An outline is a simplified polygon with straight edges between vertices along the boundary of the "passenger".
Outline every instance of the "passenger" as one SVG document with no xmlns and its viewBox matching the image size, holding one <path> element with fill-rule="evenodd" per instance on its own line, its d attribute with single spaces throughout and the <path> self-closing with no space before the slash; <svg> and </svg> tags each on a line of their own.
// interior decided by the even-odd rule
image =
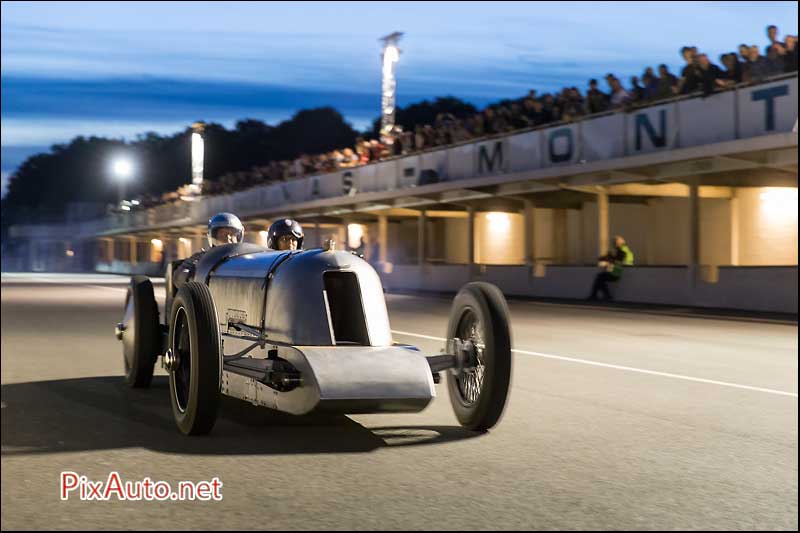
<svg viewBox="0 0 800 533">
<path fill-rule="evenodd" d="M 605 269 L 597 274 L 593 284 L 592 291 L 588 299 L 593 300 L 597 299 L 598 292 L 602 292 L 607 300 L 611 300 L 612 297 L 607 284 L 610 282 L 617 282 L 621 277 L 624 266 L 632 266 L 634 263 L 634 255 L 628 246 L 622 236 L 617 235 L 615 238 L 615 250 L 604 256 L 599 258 L 600 264 Z"/>
<path fill-rule="evenodd" d="M 207 238 L 210 247 L 226 244 L 239 243 L 243 242 L 244 228 L 239 218 L 232 214 L 223 212 L 216 215 L 209 220 Z"/>
<path fill-rule="evenodd" d="M 302 249 L 304 237 L 304 233 L 300 224 L 296 221 L 292 219 L 280 219 L 272 224 L 268 230 L 267 243 L 267 247 L 272 249 L 281 251 Z"/>
</svg>

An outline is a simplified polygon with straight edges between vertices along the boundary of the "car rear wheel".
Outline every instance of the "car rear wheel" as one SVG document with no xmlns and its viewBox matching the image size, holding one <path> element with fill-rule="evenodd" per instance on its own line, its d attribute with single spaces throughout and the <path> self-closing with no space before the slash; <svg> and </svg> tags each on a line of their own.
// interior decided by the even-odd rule
<svg viewBox="0 0 800 533">
<path fill-rule="evenodd" d="M 129 386 L 136 388 L 148 388 L 152 380 L 155 362 L 160 350 L 160 329 L 158 317 L 158 310 L 151 281 L 145 276 L 138 275 L 132 277 L 126 296 L 123 320 L 117 326 L 117 335 L 123 343 L 123 360 L 125 372 L 125 379 Z"/>
<path fill-rule="evenodd" d="M 462 360 L 468 363 L 447 372 L 448 389 L 453 409 L 460 424 L 469 429 L 480 431 L 488 430 L 498 422 L 505 406 L 511 377 L 511 343 L 508 306 L 502 293 L 495 285 L 481 282 L 474 282 L 466 285 L 460 290 L 453 302 L 447 332 L 448 348 L 462 350 L 465 354 Z"/>
<path fill-rule="evenodd" d="M 215 424 L 219 402 L 221 373 L 221 350 L 215 308 L 208 288 L 204 283 L 188 282 L 178 290 L 173 302 L 170 317 L 171 325 L 165 364 L 169 373 L 170 392 L 172 409 L 176 424 L 181 432 L 187 435 L 197 435 L 209 433 Z"/>
</svg>

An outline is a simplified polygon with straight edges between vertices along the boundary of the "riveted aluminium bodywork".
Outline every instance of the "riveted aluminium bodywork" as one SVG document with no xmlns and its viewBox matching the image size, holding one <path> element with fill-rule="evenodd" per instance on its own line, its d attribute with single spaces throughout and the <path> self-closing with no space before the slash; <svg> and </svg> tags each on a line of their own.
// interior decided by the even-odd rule
<svg viewBox="0 0 800 533">
<path fill-rule="evenodd" d="M 316 409 L 330 409 L 343 412 L 416 411 L 424 408 L 436 394 L 428 361 L 418 352 L 393 345 L 383 290 L 378 275 L 369 263 L 349 252 L 317 249 L 288 253 L 247 246 L 221 253 L 212 266 L 207 260 L 200 277 L 208 284 L 214 303 L 225 354 L 244 350 L 257 330 L 263 341 L 245 357 L 224 364 L 221 382 L 224 393 L 283 411 L 300 414 Z M 269 360 L 271 349 L 274 357 L 287 362 L 300 373 L 301 383 L 290 390 L 278 390 L 258 381 L 258 371 Z M 358 342 L 337 338 L 336 331 L 348 331 L 360 320 L 365 333 Z M 347 284 L 330 284 L 331 277 L 347 277 Z"/>
</svg>

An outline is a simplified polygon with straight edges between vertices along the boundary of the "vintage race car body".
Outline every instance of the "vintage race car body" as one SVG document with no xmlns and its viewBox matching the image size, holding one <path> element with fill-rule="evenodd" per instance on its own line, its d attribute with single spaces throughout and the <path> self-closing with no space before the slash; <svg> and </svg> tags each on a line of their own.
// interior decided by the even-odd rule
<svg viewBox="0 0 800 533">
<path fill-rule="evenodd" d="M 116 325 L 116 335 L 122 341 L 127 382 L 134 387 L 147 387 L 152 379 L 153 365 L 159 356 L 170 377 L 170 395 L 178 429 L 187 434 L 206 433 L 213 427 L 220 393 L 277 410 L 298 415 L 319 409 L 347 413 L 414 412 L 424 409 L 435 396 L 441 371 L 447 371 L 449 392 L 455 413 L 462 425 L 474 429 L 487 429 L 496 423 L 504 408 L 510 377 L 511 356 L 507 306 L 500 290 L 486 283 L 467 283 L 453 302 L 444 353 L 426 356 L 414 347 L 393 342 L 384 294 L 379 276 L 368 262 L 351 253 L 335 250 L 332 245 L 311 250 L 275 251 L 248 243 L 220 245 L 189 260 L 170 264 L 166 276 L 165 323 L 160 325 L 151 282 L 141 275 L 131 279 L 123 321 Z"/>
<path fill-rule="evenodd" d="M 266 342 L 241 359 L 226 362 L 223 369 L 222 392 L 256 403 L 298 415 L 321 407 L 348 412 L 415 411 L 423 409 L 436 394 L 428 361 L 417 351 L 393 344 L 382 286 L 378 275 L 366 261 L 348 252 L 318 249 L 305 251 L 281 252 L 229 244 L 230 250 L 213 265 L 203 257 L 194 279 L 202 279 L 207 283 L 214 301 L 225 354 L 238 352 L 246 348 L 251 336 L 240 326 L 261 330 Z M 268 360 L 270 349 L 279 360 L 287 361 L 303 375 L 302 384 L 284 392 L 265 385 L 247 370 L 260 371 L 263 366 L 258 359 Z"/>
</svg>

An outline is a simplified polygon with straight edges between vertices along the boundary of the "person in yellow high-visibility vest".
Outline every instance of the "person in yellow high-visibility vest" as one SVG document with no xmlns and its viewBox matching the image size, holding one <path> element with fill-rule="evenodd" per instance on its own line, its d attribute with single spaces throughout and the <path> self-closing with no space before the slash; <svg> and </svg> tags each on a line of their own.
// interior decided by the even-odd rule
<svg viewBox="0 0 800 533">
<path fill-rule="evenodd" d="M 603 270 L 597 274 L 595 278 L 589 300 L 596 300 L 599 293 L 603 293 L 606 300 L 611 300 L 612 297 L 608 287 L 608 283 L 618 281 L 621 277 L 624 267 L 634 265 L 634 254 L 627 245 L 625 240 L 622 236 L 617 235 L 614 240 L 616 249 L 605 256 L 599 258 L 599 265 Z"/>
</svg>

